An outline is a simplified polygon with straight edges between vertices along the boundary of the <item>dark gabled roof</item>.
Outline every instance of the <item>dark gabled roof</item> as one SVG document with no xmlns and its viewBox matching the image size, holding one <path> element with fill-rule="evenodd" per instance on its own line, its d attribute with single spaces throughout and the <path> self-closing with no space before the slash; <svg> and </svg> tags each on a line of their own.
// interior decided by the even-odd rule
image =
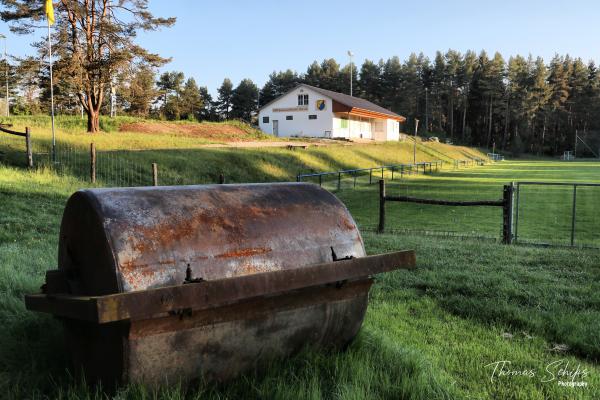
<svg viewBox="0 0 600 400">
<path fill-rule="evenodd" d="M 319 93 L 329 97 L 333 100 L 337 102 L 352 108 L 358 108 L 399 118 L 405 118 L 383 107 L 377 105 L 371 102 L 361 98 L 348 95 L 320 88 L 305 84 L 301 85 L 308 87 L 313 90 Z"/>
<path fill-rule="evenodd" d="M 348 107 L 361 109 L 394 117 L 404 119 L 404 117 L 364 99 L 324 89 L 302 83 L 296 86 L 284 94 L 272 100 L 259 109 L 262 109 L 301 86 L 307 87 L 323 95 L 328 97 L 337 102 Z"/>
</svg>

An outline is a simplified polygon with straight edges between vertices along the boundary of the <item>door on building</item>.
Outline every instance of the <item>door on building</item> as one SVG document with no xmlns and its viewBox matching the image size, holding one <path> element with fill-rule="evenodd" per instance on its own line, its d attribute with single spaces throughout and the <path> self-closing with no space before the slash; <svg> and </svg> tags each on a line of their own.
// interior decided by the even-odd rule
<svg viewBox="0 0 600 400">
<path fill-rule="evenodd" d="M 278 125 L 278 120 L 274 120 L 272 121 L 273 125 L 273 135 L 277 137 L 279 136 Z"/>
</svg>

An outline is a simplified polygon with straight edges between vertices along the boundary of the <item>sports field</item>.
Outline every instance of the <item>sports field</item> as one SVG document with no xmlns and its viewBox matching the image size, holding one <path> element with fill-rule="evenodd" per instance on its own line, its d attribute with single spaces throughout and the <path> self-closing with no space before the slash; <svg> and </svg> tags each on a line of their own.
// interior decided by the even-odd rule
<svg viewBox="0 0 600 400">
<path fill-rule="evenodd" d="M 528 399 L 595 399 L 600 397 L 600 250 L 592 249 L 545 248 L 522 245 L 506 246 L 486 237 L 498 237 L 500 216 L 477 210 L 452 210 L 443 207 L 390 204 L 388 227 L 399 230 L 472 232 L 472 237 L 455 237 L 409 232 L 379 235 L 365 229 L 363 234 L 369 254 L 412 248 L 417 251 L 418 268 L 414 271 L 399 271 L 380 277 L 373 289 L 365 323 L 357 340 L 343 354 L 318 353 L 309 349 L 290 360 L 276 362 L 265 371 L 244 376 L 225 386 L 200 383 L 189 388 L 177 387 L 156 391 L 139 387 L 124 387 L 116 398 L 131 399 L 171 398 L 212 399 L 236 398 L 335 399 L 478 399 L 501 398 Z M 101 390 L 91 391 L 68 374 L 60 326 L 55 319 L 25 311 L 22 299 L 25 293 L 38 292 L 46 270 L 55 266 L 59 220 L 68 195 L 89 184 L 73 176 L 57 176 L 45 169 L 30 173 L 20 168 L 0 166 L 0 190 L 3 210 L 0 214 L 0 393 L 7 398 L 105 398 Z M 518 180 L 599 181 L 600 162 L 518 161 L 460 170 L 447 170 L 430 176 L 414 176 L 389 184 L 389 190 L 434 198 L 500 198 L 502 184 Z M 360 181 L 355 190 L 349 180 L 337 194 L 345 202 L 360 225 L 366 228 L 377 225 L 377 188 Z M 561 205 L 561 195 L 540 194 L 538 202 L 522 203 L 533 223 L 522 228 L 530 237 L 557 236 L 546 224 L 563 220 L 553 216 L 552 205 Z M 255 171 L 268 171 L 274 153 L 285 177 L 288 153 L 251 151 L 228 154 L 255 167 L 247 168 L 243 180 L 274 180 L 273 175 L 245 176 Z M 598 197 L 591 196 L 580 208 L 585 218 L 597 218 Z M 558 375 L 560 369 L 573 371 L 580 370 L 575 382 L 585 382 L 585 387 L 567 387 L 558 383 L 572 378 Z M 498 361 L 510 361 L 510 370 L 534 372 L 499 376 L 492 373 Z M 577 235 L 595 241 L 599 232 L 591 223 Z M 323 162 L 328 162 L 325 150 L 319 150 Z M 205 161 L 212 167 L 216 158 Z"/>
<path fill-rule="evenodd" d="M 515 182 L 530 182 L 551 183 L 566 182 L 578 184 L 575 202 L 575 221 L 573 221 L 573 186 L 554 186 L 527 184 L 520 185 L 518 202 L 515 193 L 514 216 L 518 239 L 522 242 L 555 245 L 570 245 L 572 227 L 574 231 L 574 245 L 600 247 L 600 165 L 598 161 L 578 162 L 540 161 L 505 161 L 481 167 L 464 169 L 446 169 L 434 175 L 407 176 L 398 180 L 399 173 L 391 180 L 391 172 L 385 172 L 387 194 L 432 199 L 468 201 L 483 200 L 498 200 L 502 198 L 503 186 Z M 387 214 L 386 227 L 392 231 L 411 231 L 417 234 L 441 234 L 493 238 L 501 239 L 502 225 L 502 209 L 497 207 L 453 207 L 405 203 L 388 203 L 386 207 Z M 377 177 L 372 179 L 373 185 L 368 184 L 368 175 L 359 179 L 355 189 L 353 179 L 342 180 L 341 190 L 337 191 L 337 179 L 324 184 L 344 200 L 362 226 L 373 229 L 377 226 L 379 209 Z M 591 183 L 599 186 L 581 186 L 585 183 Z"/>
</svg>

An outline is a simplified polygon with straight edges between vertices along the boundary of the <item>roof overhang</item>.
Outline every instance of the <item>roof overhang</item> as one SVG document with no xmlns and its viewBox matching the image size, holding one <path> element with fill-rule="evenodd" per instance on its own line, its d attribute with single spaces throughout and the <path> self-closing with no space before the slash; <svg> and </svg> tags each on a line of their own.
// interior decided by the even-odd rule
<svg viewBox="0 0 600 400">
<path fill-rule="evenodd" d="M 395 120 L 401 122 L 405 122 L 406 118 L 401 116 L 391 115 L 368 110 L 355 107 L 352 107 L 348 113 L 349 115 L 353 115 L 363 117 L 379 119 L 390 119 Z"/>
<path fill-rule="evenodd" d="M 395 120 L 401 122 L 405 122 L 407 118 L 400 116 L 396 115 L 392 115 L 374 111 L 360 108 L 356 107 L 350 107 L 344 104 L 338 102 L 334 100 L 333 105 L 333 113 L 343 113 L 348 115 L 352 115 L 362 117 L 378 119 L 390 119 Z"/>
</svg>

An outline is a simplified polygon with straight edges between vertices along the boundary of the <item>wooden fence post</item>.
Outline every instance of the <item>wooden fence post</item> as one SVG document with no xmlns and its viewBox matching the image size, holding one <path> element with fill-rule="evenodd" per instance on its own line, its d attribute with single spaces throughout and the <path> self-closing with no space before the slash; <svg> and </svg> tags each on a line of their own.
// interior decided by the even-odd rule
<svg viewBox="0 0 600 400">
<path fill-rule="evenodd" d="M 95 144 L 91 142 L 90 147 L 90 179 L 91 183 L 96 183 L 96 151 Z"/>
<path fill-rule="evenodd" d="M 505 244 L 512 244 L 512 240 L 513 210 L 513 204 L 514 182 L 510 182 L 512 184 L 504 186 L 503 195 L 503 242 Z"/>
<path fill-rule="evenodd" d="M 225 179 L 224 174 L 221 173 L 219 176 L 219 184 L 223 184 L 225 183 Z"/>
<path fill-rule="evenodd" d="M 157 163 L 152 163 L 152 178 L 153 186 L 158 186 L 158 172 Z"/>
<path fill-rule="evenodd" d="M 33 160 L 32 151 L 31 138 L 30 129 L 31 128 L 27 127 L 25 129 L 26 149 L 27 167 L 29 168 L 33 168 Z"/>
<path fill-rule="evenodd" d="M 378 233 L 383 233 L 385 228 L 385 199 L 386 195 L 385 188 L 385 182 L 383 179 L 379 180 L 379 218 Z"/>
</svg>

